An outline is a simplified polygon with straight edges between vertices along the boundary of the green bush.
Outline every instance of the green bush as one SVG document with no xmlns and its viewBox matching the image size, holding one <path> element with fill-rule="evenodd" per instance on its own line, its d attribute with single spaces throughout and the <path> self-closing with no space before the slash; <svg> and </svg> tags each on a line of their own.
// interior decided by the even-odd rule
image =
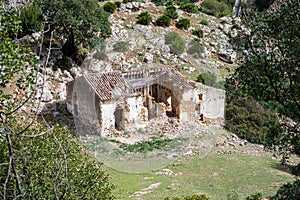
<svg viewBox="0 0 300 200">
<path fill-rule="evenodd" d="M 288 183 L 280 187 L 276 194 L 269 199 L 271 200 L 299 200 L 300 194 L 300 180 L 296 180 L 292 183 Z"/>
<path fill-rule="evenodd" d="M 197 82 L 199 82 L 209 86 L 214 86 L 214 85 L 216 82 L 216 75 L 212 73 L 208 72 L 204 72 L 200 74 L 199 74 L 197 78 Z"/>
<path fill-rule="evenodd" d="M 137 23 L 139 24 L 146 25 L 149 25 L 152 19 L 149 13 L 147 12 L 143 12 L 141 13 L 137 16 L 138 21 L 137 19 Z"/>
<path fill-rule="evenodd" d="M 34 33 L 35 32 L 41 31 L 43 24 L 44 19 L 39 7 L 39 5 L 36 0 L 34 3 L 28 6 L 21 10 L 20 17 L 22 28 L 21 36 L 25 36 L 25 35 Z"/>
<path fill-rule="evenodd" d="M 113 45 L 113 50 L 119 52 L 125 52 L 129 50 L 129 46 L 128 42 L 122 41 L 118 42 Z"/>
<path fill-rule="evenodd" d="M 93 58 L 98 60 L 107 61 L 108 60 L 108 56 L 103 52 L 101 51 L 97 51 L 93 56 Z"/>
<path fill-rule="evenodd" d="M 191 33 L 194 35 L 198 37 L 199 38 L 203 38 L 203 34 L 204 36 L 203 31 L 204 30 L 198 29 L 196 30 L 195 30 Z"/>
<path fill-rule="evenodd" d="M 169 46 L 170 50 L 171 53 L 178 54 L 178 55 L 183 53 L 185 49 L 185 42 L 180 36 L 177 32 L 170 32 L 165 35 L 165 44 Z"/>
<path fill-rule="evenodd" d="M 240 137 L 254 143 L 258 143 L 262 144 L 266 142 L 267 135 L 276 135 L 280 130 L 280 125 L 277 117 L 275 113 L 271 112 L 269 109 L 265 109 L 261 104 L 254 100 L 250 98 L 240 98 L 232 100 L 230 103 L 229 101 L 226 109 L 226 121 L 225 128 L 226 128 L 236 134 Z"/>
<path fill-rule="evenodd" d="M 199 11 L 198 5 L 197 7 L 195 4 L 191 3 L 183 3 L 182 5 L 181 3 L 180 9 L 190 13 L 195 13 Z"/>
<path fill-rule="evenodd" d="M 170 52 L 178 55 L 182 54 L 185 50 L 185 40 L 184 42 L 181 38 L 180 40 L 176 40 L 172 42 L 173 43 L 169 46 L 170 48 Z"/>
<path fill-rule="evenodd" d="M 272 3 L 275 1 L 273 0 L 255 0 L 255 5 L 259 11 L 262 11 L 268 9 Z"/>
<path fill-rule="evenodd" d="M 169 45 L 170 44 L 175 40 L 180 39 L 180 36 L 177 32 L 171 31 L 172 32 L 168 32 L 165 36 L 165 44 Z"/>
<path fill-rule="evenodd" d="M 192 57 L 199 58 L 201 57 L 201 53 L 202 55 L 205 51 L 204 47 L 203 46 L 200 42 L 194 40 L 194 41 L 191 42 L 187 52 L 189 54 L 194 56 Z M 201 82 L 203 81 L 198 81 Z"/>
<path fill-rule="evenodd" d="M 203 25 L 208 25 L 208 20 L 204 18 L 203 18 L 200 23 Z"/>
<path fill-rule="evenodd" d="M 115 4 L 117 8 L 120 8 L 122 2 L 118 1 L 117 1 L 113 4 Z"/>
<path fill-rule="evenodd" d="M 184 19 L 180 19 L 176 24 L 176 27 L 180 29 L 183 29 L 188 30 L 188 29 L 190 26 L 190 20 L 186 18 L 182 18 Z"/>
<path fill-rule="evenodd" d="M 170 17 L 166 16 L 167 15 L 163 15 L 159 17 L 156 21 L 156 25 L 164 27 L 166 27 L 170 26 L 171 21 Z"/>
<path fill-rule="evenodd" d="M 201 5 L 202 5 L 201 10 L 203 12 L 207 14 L 217 16 L 215 17 L 220 17 L 233 14 L 232 13 L 232 8 L 224 2 L 222 0 L 221 2 L 217 0 L 204 0 Z"/>
<path fill-rule="evenodd" d="M 167 0 L 150 0 L 157 6 L 162 6 L 166 4 L 167 2 Z"/>
<path fill-rule="evenodd" d="M 0 170 L 0 182 L 4 183 L 7 179 L 6 194 L 7 199 L 58 199 L 93 199 L 113 199 L 112 192 L 113 187 L 109 182 L 109 177 L 104 171 L 101 164 L 92 159 L 72 137 L 71 132 L 65 127 L 56 126 L 52 128 L 38 126 L 40 127 L 30 127 L 27 132 L 22 134 L 25 136 L 12 137 L 11 138 L 14 150 L 14 157 L 22 188 L 25 194 L 25 198 L 13 198 L 19 194 L 15 178 L 11 170 L 10 176 L 7 176 L 9 165 L 1 165 Z M 3 142 L 0 146 L 0 163 L 7 163 L 10 159 L 7 147 Z M 23 128 L 18 127 L 18 133 L 27 126 L 18 124 Z M 33 135 L 41 135 L 33 138 L 26 136 L 26 134 Z M 0 193 L 4 195 L 4 188 L 0 186 Z"/>
<path fill-rule="evenodd" d="M 62 58 L 58 59 L 57 60 L 53 67 L 54 70 L 57 70 L 59 68 L 63 70 L 68 70 L 72 68 L 72 64 L 71 59 L 64 55 Z"/>
<path fill-rule="evenodd" d="M 114 13 L 117 8 L 117 5 L 116 4 L 111 2 L 108 2 L 103 5 L 103 9 L 107 12 L 112 14 L 113 13 Z"/>
<path fill-rule="evenodd" d="M 168 6 L 164 12 L 164 16 L 165 15 L 171 18 L 172 19 L 177 19 L 178 17 L 178 13 L 176 12 L 176 8 L 173 6 L 169 6 L 169 8 Z"/>
</svg>

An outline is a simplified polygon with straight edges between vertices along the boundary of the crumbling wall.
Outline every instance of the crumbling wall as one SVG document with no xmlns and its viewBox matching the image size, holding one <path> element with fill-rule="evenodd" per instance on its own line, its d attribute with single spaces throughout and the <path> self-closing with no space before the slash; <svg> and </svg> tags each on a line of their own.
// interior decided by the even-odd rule
<svg viewBox="0 0 300 200">
<path fill-rule="evenodd" d="M 136 95 L 128 97 L 125 99 L 124 112 L 124 116 L 125 126 L 129 126 L 131 125 L 140 123 L 146 120 L 148 120 L 148 114 L 147 110 L 144 106 L 144 97 L 140 95 Z"/>
<path fill-rule="evenodd" d="M 202 84 L 198 84 L 196 90 L 195 88 L 194 96 L 195 102 L 200 108 L 199 107 L 199 112 L 200 116 L 202 114 L 204 118 L 215 119 L 219 119 L 224 120 L 225 116 L 225 90 L 213 88 Z"/>
<path fill-rule="evenodd" d="M 72 84 L 70 83 L 67 88 L 69 97 L 68 96 L 68 101 L 72 107 L 70 109 L 74 117 L 76 128 L 76 134 L 81 135 L 91 134 L 94 135 L 101 135 L 101 131 L 99 119 L 100 118 L 99 105 L 99 100 L 93 89 L 89 85 L 83 77 L 78 77 Z"/>
<path fill-rule="evenodd" d="M 101 127 L 103 134 L 105 134 L 115 129 L 115 117 L 114 113 L 116 109 L 117 105 L 117 101 L 115 100 L 110 100 L 106 101 L 100 101 L 100 106 L 99 104 L 100 109 L 100 113 L 101 113 L 100 119 Z"/>
</svg>

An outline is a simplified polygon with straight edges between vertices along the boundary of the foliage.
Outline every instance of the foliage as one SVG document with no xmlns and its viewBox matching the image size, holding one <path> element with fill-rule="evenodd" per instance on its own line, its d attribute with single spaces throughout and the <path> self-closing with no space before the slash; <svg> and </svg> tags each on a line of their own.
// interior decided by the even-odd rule
<svg viewBox="0 0 300 200">
<path fill-rule="evenodd" d="M 216 16 L 217 17 L 223 17 L 221 16 L 231 15 L 232 11 L 231 7 L 226 4 L 225 2 L 221 1 L 221 2 L 217 0 L 204 0 L 201 5 L 202 5 L 201 10 L 203 12 L 207 14 Z"/>
<path fill-rule="evenodd" d="M 203 38 L 203 34 L 204 36 L 203 31 L 202 29 L 198 29 L 196 30 L 195 30 L 191 33 L 194 35 L 198 37 L 199 38 Z"/>
<path fill-rule="evenodd" d="M 118 42 L 113 45 L 113 50 L 119 52 L 125 52 L 129 50 L 129 46 L 128 42 L 122 41 Z"/>
<path fill-rule="evenodd" d="M 204 18 L 203 18 L 200 23 L 203 25 L 208 25 L 208 20 Z"/>
<path fill-rule="evenodd" d="M 172 31 L 170 32 L 168 32 L 165 36 L 165 44 L 169 45 L 170 44 L 174 41 L 180 39 L 180 36 L 178 32 Z"/>
<path fill-rule="evenodd" d="M 254 5 L 255 3 L 256 8 L 260 11 L 262 11 L 268 9 L 272 3 L 275 1 L 273 0 L 255 0 Z"/>
<path fill-rule="evenodd" d="M 101 51 L 97 51 L 93 56 L 93 58 L 98 60 L 107 61 L 108 60 L 108 56 L 103 52 Z"/>
<path fill-rule="evenodd" d="M 21 10 L 20 17 L 22 28 L 21 36 L 23 36 L 37 32 L 42 30 L 43 26 L 44 19 L 40 9 L 38 1 L 34 1 L 33 3 L 28 5 L 24 8 Z"/>
<path fill-rule="evenodd" d="M 251 195 L 246 198 L 246 200 L 261 200 L 262 198 L 262 194 L 260 193 L 255 193 Z"/>
<path fill-rule="evenodd" d="M 198 12 L 199 9 L 198 6 L 194 5 L 196 4 L 190 3 L 183 3 L 182 5 L 181 3 L 180 9 L 187 12 L 191 13 L 195 13 Z"/>
<path fill-rule="evenodd" d="M 175 197 L 172 198 L 168 197 L 163 200 L 209 200 L 209 199 L 206 195 L 202 194 L 195 194 L 191 196 L 181 197 L 183 198 Z"/>
<path fill-rule="evenodd" d="M 283 116 L 282 131 L 268 135 L 267 147 L 285 156 L 289 153 L 296 153 L 300 156 L 300 136 L 299 131 L 300 109 L 299 99 L 300 95 L 300 71 L 299 66 L 300 60 L 299 56 L 300 50 L 300 40 L 299 36 L 300 28 L 299 14 L 300 7 L 299 0 L 291 0 L 283 3 L 278 11 L 271 13 L 252 13 L 253 18 L 248 18 L 248 27 L 252 34 L 234 38 L 233 41 L 236 45 L 237 52 L 248 52 L 239 55 L 241 61 L 240 65 L 233 76 L 227 80 L 227 96 L 231 99 L 236 98 L 237 95 L 242 96 L 250 96 L 260 102 L 265 102 L 273 110 Z"/>
<path fill-rule="evenodd" d="M 184 18 L 180 19 L 176 24 L 176 27 L 180 29 L 183 29 L 188 30 L 188 29 L 190 26 L 190 20 L 186 18 Z"/>
<path fill-rule="evenodd" d="M 114 3 L 118 9 L 119 8 L 120 8 L 122 2 L 118 1 L 114 2 Z"/>
<path fill-rule="evenodd" d="M 11 36 L 15 35 L 19 32 L 21 27 L 16 12 L 13 10 L 4 12 L 1 5 L 0 10 L 0 52 L 1 81 L 0 102 L 1 106 L 0 111 L 0 180 L 1 184 L 0 191 L 0 199 L 95 199 L 112 199 L 112 185 L 108 183 L 108 176 L 100 169 L 101 164 L 92 161 L 82 150 L 71 137 L 70 131 L 63 127 L 54 126 L 56 127 L 37 125 L 36 116 L 31 116 L 24 113 L 20 117 L 20 108 L 32 100 L 27 95 L 33 92 L 35 76 L 37 69 L 38 58 L 29 48 L 18 45 L 12 41 Z M 10 93 L 12 88 L 18 93 Z"/>
<path fill-rule="evenodd" d="M 53 68 L 55 70 L 59 68 L 63 70 L 68 70 L 72 68 L 72 63 L 71 61 L 67 56 L 63 55 L 63 57 L 59 59 L 58 58 Z"/>
<path fill-rule="evenodd" d="M 225 128 L 235 133 L 240 137 L 254 143 L 265 143 L 268 135 L 275 135 L 281 131 L 279 122 L 276 114 L 267 109 L 262 106 L 256 101 L 250 98 L 237 98 L 228 103 L 226 110 L 226 123 Z"/>
<path fill-rule="evenodd" d="M 21 29 L 21 23 L 18 19 L 17 15 L 13 9 L 7 12 L 3 11 L 2 6 L 0 9 L 0 65 L 1 69 L 0 78 L 0 99 L 1 111 L 7 111 L 2 105 L 3 98 L 5 98 L 7 94 L 4 94 L 3 90 L 7 84 L 11 83 L 15 83 L 18 89 L 26 90 L 32 88 L 34 83 L 34 72 L 37 67 L 37 63 L 38 59 L 35 53 L 34 54 L 28 46 L 23 47 L 15 43 L 12 39 L 12 37 L 16 36 Z M 18 100 L 14 103 L 17 104 Z"/>
<path fill-rule="evenodd" d="M 209 86 L 214 86 L 214 85 L 216 82 L 216 78 L 215 74 L 214 74 L 210 72 L 204 72 L 200 74 L 199 74 L 197 78 L 197 82 L 199 82 Z"/>
<path fill-rule="evenodd" d="M 103 7 L 104 11 L 108 12 L 109 13 L 113 14 L 117 8 L 117 5 L 116 4 L 111 2 L 108 2 L 104 4 Z"/>
<path fill-rule="evenodd" d="M 13 146 L 15 147 L 15 157 L 23 189 L 27 199 L 55 199 L 57 196 L 60 199 L 96 199 L 112 199 L 112 185 L 108 183 L 108 177 L 103 171 L 100 164 L 90 159 L 88 155 L 82 151 L 81 147 L 76 143 L 70 134 L 70 131 L 63 127 L 55 126 L 52 131 L 47 127 L 33 127 L 28 130 L 29 135 L 37 135 L 44 131 L 48 133 L 35 138 L 18 136 L 12 137 Z M 10 175 L 7 184 L 6 192 L 7 198 L 12 197 L 16 191 L 16 185 L 12 175 Z M 0 163 L 6 163 L 9 159 L 8 152 L 2 144 L 0 147 Z M 4 183 L 7 176 L 8 165 L 3 165 L 0 169 L 0 177 L 1 183 Z M 0 190 L 3 195 L 3 186 Z M 25 128 L 21 125 L 20 127 Z"/>
<path fill-rule="evenodd" d="M 138 142 L 134 144 L 129 145 L 129 144 L 122 143 L 119 147 L 127 151 L 132 152 L 137 152 L 144 153 L 153 151 L 155 149 L 160 149 L 166 146 L 172 142 L 172 140 L 170 139 L 159 139 L 155 138 L 153 139 L 148 141 L 144 141 Z"/>
<path fill-rule="evenodd" d="M 167 2 L 167 0 L 150 0 L 157 6 L 162 6 L 166 4 Z"/>
<path fill-rule="evenodd" d="M 198 58 L 200 58 L 203 53 L 205 52 L 205 50 L 202 44 L 198 41 L 193 40 L 190 44 L 189 48 L 188 49 L 187 53 L 193 55 L 193 57 Z M 202 82 L 206 82 L 208 81 L 208 77 L 204 77 L 207 75 L 202 75 L 204 74 L 200 75 L 197 77 L 200 78 L 198 81 L 200 82 L 204 81 Z M 200 79 L 202 78 L 204 78 L 204 79 Z M 205 78 L 207 80 L 204 80 Z M 215 78 L 216 80 L 216 77 Z"/>
<path fill-rule="evenodd" d="M 145 25 L 149 25 L 152 19 L 152 18 L 148 12 L 143 12 L 139 14 L 137 18 L 138 19 L 137 22 L 139 24 Z"/>
<path fill-rule="evenodd" d="M 163 15 L 159 17 L 156 21 L 156 25 L 164 27 L 166 27 L 170 26 L 171 21 L 170 17 L 166 16 L 167 15 Z"/>
<path fill-rule="evenodd" d="M 55 30 L 55 39 L 63 44 L 66 38 L 70 43 L 73 43 L 77 46 L 81 46 L 85 48 L 91 48 L 95 47 L 102 38 L 108 38 L 111 34 L 111 29 L 108 20 L 109 14 L 102 9 L 96 0 L 88 0 L 84 1 L 78 0 L 45 0 L 41 2 L 42 13 L 47 17 L 46 26 L 50 25 L 51 30 Z"/>
<path fill-rule="evenodd" d="M 171 53 L 178 54 L 176 55 L 182 54 L 185 50 L 185 42 L 180 36 L 177 32 L 168 32 L 165 36 L 165 44 L 167 44 L 169 46 Z"/>
<path fill-rule="evenodd" d="M 176 11 L 176 6 L 175 8 L 172 4 L 172 6 L 167 7 L 165 11 L 164 10 L 164 15 L 165 15 L 171 18 L 172 19 L 177 19 L 178 17 L 178 13 Z"/>
<path fill-rule="evenodd" d="M 296 180 L 292 183 L 288 183 L 280 187 L 280 188 L 275 195 L 270 198 L 270 200 L 298 200 L 300 196 L 300 180 Z"/>
</svg>

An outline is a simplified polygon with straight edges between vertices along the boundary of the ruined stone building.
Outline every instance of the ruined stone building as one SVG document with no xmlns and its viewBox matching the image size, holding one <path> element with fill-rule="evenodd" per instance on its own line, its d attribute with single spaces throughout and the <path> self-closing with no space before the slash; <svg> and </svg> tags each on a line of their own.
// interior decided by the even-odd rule
<svg viewBox="0 0 300 200">
<path fill-rule="evenodd" d="M 68 85 L 68 103 L 76 120 L 76 125 L 81 124 L 82 131 L 104 135 L 110 131 L 117 130 L 125 130 L 129 127 L 140 126 L 147 123 L 151 119 L 164 115 L 178 118 L 181 122 L 201 120 L 205 118 L 216 120 L 224 120 L 225 91 L 211 87 L 185 79 L 175 68 L 149 68 L 122 73 L 117 71 L 107 73 L 89 74 L 84 75 Z"/>
</svg>

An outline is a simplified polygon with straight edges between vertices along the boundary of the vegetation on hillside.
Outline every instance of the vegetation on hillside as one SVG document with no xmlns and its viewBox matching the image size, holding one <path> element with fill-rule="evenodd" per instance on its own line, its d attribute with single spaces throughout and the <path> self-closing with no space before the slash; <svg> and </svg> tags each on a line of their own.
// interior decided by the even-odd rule
<svg viewBox="0 0 300 200">
<path fill-rule="evenodd" d="M 1 184 L 0 189 L 0 199 L 95 199 L 113 199 L 112 191 L 113 187 L 108 181 L 108 175 L 101 169 L 101 164 L 92 160 L 73 139 L 68 128 L 57 126 L 53 126 L 47 123 L 43 126 L 37 119 L 37 112 L 30 113 L 20 110 L 28 106 L 33 108 L 39 109 L 40 104 L 32 101 L 36 80 L 35 74 L 37 74 L 39 57 L 26 45 L 22 46 L 14 41 L 22 29 L 27 26 L 29 34 L 33 30 L 31 25 L 26 26 L 21 22 L 15 9 L 8 5 L 0 8 L 0 67 L 1 71 L 0 76 L 0 143 L 0 180 Z"/>
</svg>

